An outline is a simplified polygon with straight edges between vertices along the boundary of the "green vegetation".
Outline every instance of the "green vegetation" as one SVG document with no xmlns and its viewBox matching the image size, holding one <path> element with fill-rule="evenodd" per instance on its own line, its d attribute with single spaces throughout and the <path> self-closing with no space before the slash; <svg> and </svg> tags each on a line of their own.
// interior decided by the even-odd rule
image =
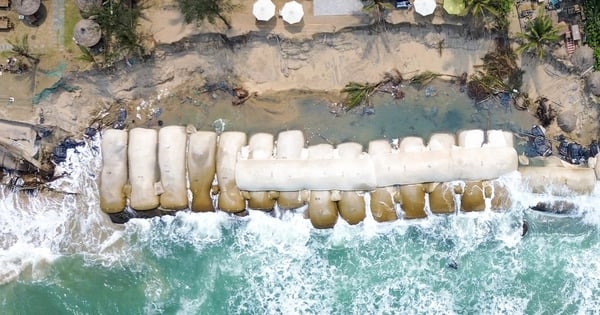
<svg viewBox="0 0 600 315">
<path fill-rule="evenodd" d="M 539 59 L 543 59 L 545 46 L 555 43 L 559 40 L 558 32 L 556 28 L 553 27 L 552 22 L 548 16 L 544 14 L 543 7 L 540 7 L 537 17 L 528 22 L 525 32 L 517 34 L 517 38 L 523 42 L 517 50 L 518 53 L 529 52 L 535 52 L 535 53 Z"/>
<path fill-rule="evenodd" d="M 595 60 L 595 70 L 600 70 L 600 2 L 597 0 L 585 0 L 584 5 L 584 11 L 586 18 L 585 26 L 584 28 L 586 36 L 587 44 L 594 50 Z"/>
<path fill-rule="evenodd" d="M 76 24 L 81 18 L 80 14 L 79 9 L 76 4 L 76 1 L 65 1 L 64 8 L 64 29 L 63 44 L 65 48 L 72 47 L 74 45 L 72 33 L 74 28 Z"/>
<path fill-rule="evenodd" d="M 394 7 L 391 2 L 389 2 L 386 0 L 369 0 L 365 2 L 362 11 L 368 14 L 374 18 L 375 22 L 381 22 L 384 20 L 386 11 L 390 11 L 394 9 Z"/>
<path fill-rule="evenodd" d="M 516 62 L 517 57 L 514 51 L 512 50 L 508 41 L 498 40 L 496 44 L 496 49 L 486 54 L 483 59 L 483 64 L 477 72 L 471 76 L 470 80 L 467 85 L 467 92 L 469 97 L 477 101 L 482 101 L 493 95 L 498 93 L 516 90 L 520 90 L 522 83 L 522 76 L 524 72 L 519 68 Z"/>
<path fill-rule="evenodd" d="M 7 41 L 12 47 L 11 51 L 18 55 L 26 58 L 33 64 L 37 64 L 41 61 L 38 56 L 31 53 L 30 51 L 28 34 L 24 34 L 22 38 L 16 38 L 12 40 L 7 38 Z"/>
<path fill-rule="evenodd" d="M 114 62 L 131 57 L 144 57 L 147 53 L 142 43 L 142 38 L 137 29 L 138 21 L 142 14 L 143 6 L 124 0 L 109 0 L 103 6 L 92 8 L 89 13 L 90 16 L 94 16 L 95 21 L 99 24 L 104 38 L 102 50 L 104 59 L 102 66 L 106 67 L 110 67 Z M 90 59 L 84 56 L 80 59 Z"/>
<path fill-rule="evenodd" d="M 177 0 L 178 5 L 186 23 L 190 23 L 195 22 L 200 23 L 206 20 L 213 25 L 217 19 L 221 20 L 226 25 L 228 29 L 231 29 L 229 18 L 225 16 L 237 7 L 231 0 Z"/>
<path fill-rule="evenodd" d="M 495 31 L 505 34 L 508 29 L 509 24 L 508 15 L 511 11 L 512 7 L 514 4 L 514 0 L 465 0 L 465 4 L 467 11 L 474 18 L 476 26 L 477 27 L 481 26 L 488 30 Z"/>
<path fill-rule="evenodd" d="M 368 103 L 370 101 L 370 97 L 375 91 L 379 84 L 367 83 L 362 84 L 355 82 L 349 82 L 342 90 L 343 93 L 347 93 L 346 101 L 344 103 L 344 107 L 349 110 L 361 105 L 366 102 Z"/>
</svg>

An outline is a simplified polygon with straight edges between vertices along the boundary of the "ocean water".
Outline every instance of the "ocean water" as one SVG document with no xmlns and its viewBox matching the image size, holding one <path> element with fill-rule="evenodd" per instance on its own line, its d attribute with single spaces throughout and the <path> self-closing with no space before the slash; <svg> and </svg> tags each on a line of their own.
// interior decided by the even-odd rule
<svg viewBox="0 0 600 315">
<path fill-rule="evenodd" d="M 150 219 L 134 219 L 124 225 L 113 225 L 99 209 L 96 182 L 100 165 L 98 139 L 70 152 L 68 160 L 63 166 L 71 175 L 53 184 L 54 191 L 32 196 L 14 193 L 2 187 L 0 194 L 0 314 L 15 314 L 597 314 L 600 307 L 600 190 L 589 196 L 574 196 L 566 198 L 578 205 L 578 211 L 570 216 L 539 215 L 527 209 L 541 200 L 548 201 L 556 197 L 527 194 L 514 173 L 504 178 L 514 198 L 513 208 L 499 212 L 461 213 L 418 220 L 377 224 L 370 216 L 360 225 L 351 226 L 340 220 L 333 230 L 315 230 L 301 214 L 302 210 L 269 214 L 253 211 L 247 217 L 239 218 L 220 213 L 195 214 L 183 211 L 176 215 Z M 529 222 L 529 232 L 522 237 L 522 222 Z M 372 124 L 365 128 L 380 130 L 382 126 Z M 323 135 L 334 139 L 337 130 Z"/>
</svg>

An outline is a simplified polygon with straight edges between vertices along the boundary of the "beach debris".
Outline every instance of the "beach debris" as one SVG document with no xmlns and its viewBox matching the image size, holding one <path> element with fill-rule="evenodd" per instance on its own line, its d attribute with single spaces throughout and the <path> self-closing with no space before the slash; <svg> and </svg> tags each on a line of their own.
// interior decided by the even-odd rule
<svg viewBox="0 0 600 315">
<path fill-rule="evenodd" d="M 365 106 L 362 111 L 361 116 L 367 116 L 374 115 L 375 113 L 375 108 L 372 106 Z"/>
<path fill-rule="evenodd" d="M 67 157 L 67 150 L 72 149 L 85 144 L 83 141 L 78 141 L 71 138 L 66 138 L 62 141 L 57 145 L 56 145 L 52 151 L 52 160 L 55 164 L 59 164 L 65 161 Z"/>
<path fill-rule="evenodd" d="M 227 122 L 227 121 L 221 118 L 220 118 L 213 121 L 212 126 L 216 133 L 220 134 L 224 132 Z"/>
<path fill-rule="evenodd" d="M 125 128 L 126 124 L 127 115 L 127 111 L 125 108 L 121 108 L 118 110 L 116 122 L 114 123 L 113 128 L 121 130 Z"/>
<path fill-rule="evenodd" d="M 425 88 L 425 97 L 430 97 L 434 95 L 435 91 L 436 90 L 432 87 L 429 86 Z"/>
<path fill-rule="evenodd" d="M 550 141 L 546 137 L 544 128 L 538 125 L 534 125 L 529 133 L 523 133 L 528 139 L 524 154 L 529 157 L 541 156 L 546 157 L 552 155 L 552 147 Z"/>
<path fill-rule="evenodd" d="M 233 94 L 234 98 L 232 100 L 232 104 L 237 106 L 242 104 L 250 98 L 252 96 L 257 94 L 255 93 L 251 94 L 245 89 L 241 87 L 236 87 L 234 88 L 233 89 Z"/>
<path fill-rule="evenodd" d="M 558 154 L 559 158 L 571 164 L 576 165 L 585 164 L 589 158 L 594 158 L 600 152 L 600 148 L 597 140 L 592 140 L 589 146 L 585 147 L 580 144 L 576 142 L 569 142 L 564 135 L 561 134 L 554 139 L 559 142 L 558 147 Z"/>
<path fill-rule="evenodd" d="M 482 59 L 483 65 L 477 66 L 478 70 L 475 74 L 473 74 L 467 84 L 467 92 L 468 96 L 476 101 L 484 100 L 494 95 L 504 92 L 515 90 L 520 90 L 522 83 L 522 78 L 524 71 L 519 68 L 516 61 L 517 56 L 512 49 L 509 42 L 499 38 L 496 41 L 495 49 L 487 53 Z"/>
<path fill-rule="evenodd" d="M 556 113 L 549 103 L 548 105 L 549 99 L 545 97 L 538 97 L 534 103 L 538 106 L 537 107 L 535 114 L 536 117 L 544 128 L 549 126 L 556 117 Z"/>
<path fill-rule="evenodd" d="M 525 220 L 523 220 L 522 226 L 522 230 L 521 235 L 522 237 L 526 235 L 528 232 L 529 226 L 527 221 Z"/>
</svg>

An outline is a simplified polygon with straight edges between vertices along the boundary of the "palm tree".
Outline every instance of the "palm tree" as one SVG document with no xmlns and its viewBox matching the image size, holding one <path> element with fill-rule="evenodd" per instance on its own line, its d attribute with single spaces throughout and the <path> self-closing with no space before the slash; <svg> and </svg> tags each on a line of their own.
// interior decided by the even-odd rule
<svg viewBox="0 0 600 315">
<path fill-rule="evenodd" d="M 20 56 L 22 56 L 30 60 L 34 64 L 35 64 L 39 63 L 40 59 L 38 57 L 31 54 L 29 45 L 28 40 L 28 36 L 26 33 L 21 39 L 17 38 L 16 37 L 14 41 L 12 40 L 8 40 L 7 38 L 7 42 L 12 46 L 12 51 Z"/>
<path fill-rule="evenodd" d="M 465 5 L 468 12 L 474 17 L 483 19 L 491 15 L 491 16 L 495 17 L 499 15 L 499 13 L 496 8 L 494 0 L 465 0 Z"/>
<path fill-rule="evenodd" d="M 221 20 L 226 25 L 229 30 L 232 27 L 229 20 L 225 15 L 237 7 L 229 0 L 177 0 L 178 5 L 186 23 L 192 23 L 193 21 L 200 22 L 206 20 L 213 25 L 217 19 Z"/>
<path fill-rule="evenodd" d="M 517 37 L 524 42 L 516 51 L 520 53 L 527 52 L 536 52 L 537 58 L 542 59 L 544 55 L 544 50 L 545 46 L 557 42 L 559 38 L 558 31 L 557 29 L 553 27 L 552 22 L 549 17 L 544 14 L 543 6 L 541 7 L 536 18 L 528 22 L 525 32 L 517 34 Z"/>
</svg>

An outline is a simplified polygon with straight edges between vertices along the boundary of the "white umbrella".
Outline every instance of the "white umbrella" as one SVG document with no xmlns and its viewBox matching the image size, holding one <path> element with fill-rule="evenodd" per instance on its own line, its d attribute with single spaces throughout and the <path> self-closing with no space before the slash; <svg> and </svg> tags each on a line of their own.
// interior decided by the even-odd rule
<svg viewBox="0 0 600 315">
<path fill-rule="evenodd" d="M 415 11 L 423 16 L 431 15 L 435 11 L 436 5 L 436 1 L 434 0 L 415 0 L 414 3 L 414 7 Z"/>
<path fill-rule="evenodd" d="M 286 3 L 285 3 L 280 12 L 281 17 L 282 16 L 283 20 L 290 24 L 294 24 L 299 22 L 302 20 L 304 13 L 302 5 L 296 1 L 291 1 Z"/>
<path fill-rule="evenodd" d="M 253 8 L 253 13 L 257 20 L 264 21 L 269 21 L 275 14 L 275 4 L 270 0 L 258 0 L 254 3 Z"/>
</svg>

